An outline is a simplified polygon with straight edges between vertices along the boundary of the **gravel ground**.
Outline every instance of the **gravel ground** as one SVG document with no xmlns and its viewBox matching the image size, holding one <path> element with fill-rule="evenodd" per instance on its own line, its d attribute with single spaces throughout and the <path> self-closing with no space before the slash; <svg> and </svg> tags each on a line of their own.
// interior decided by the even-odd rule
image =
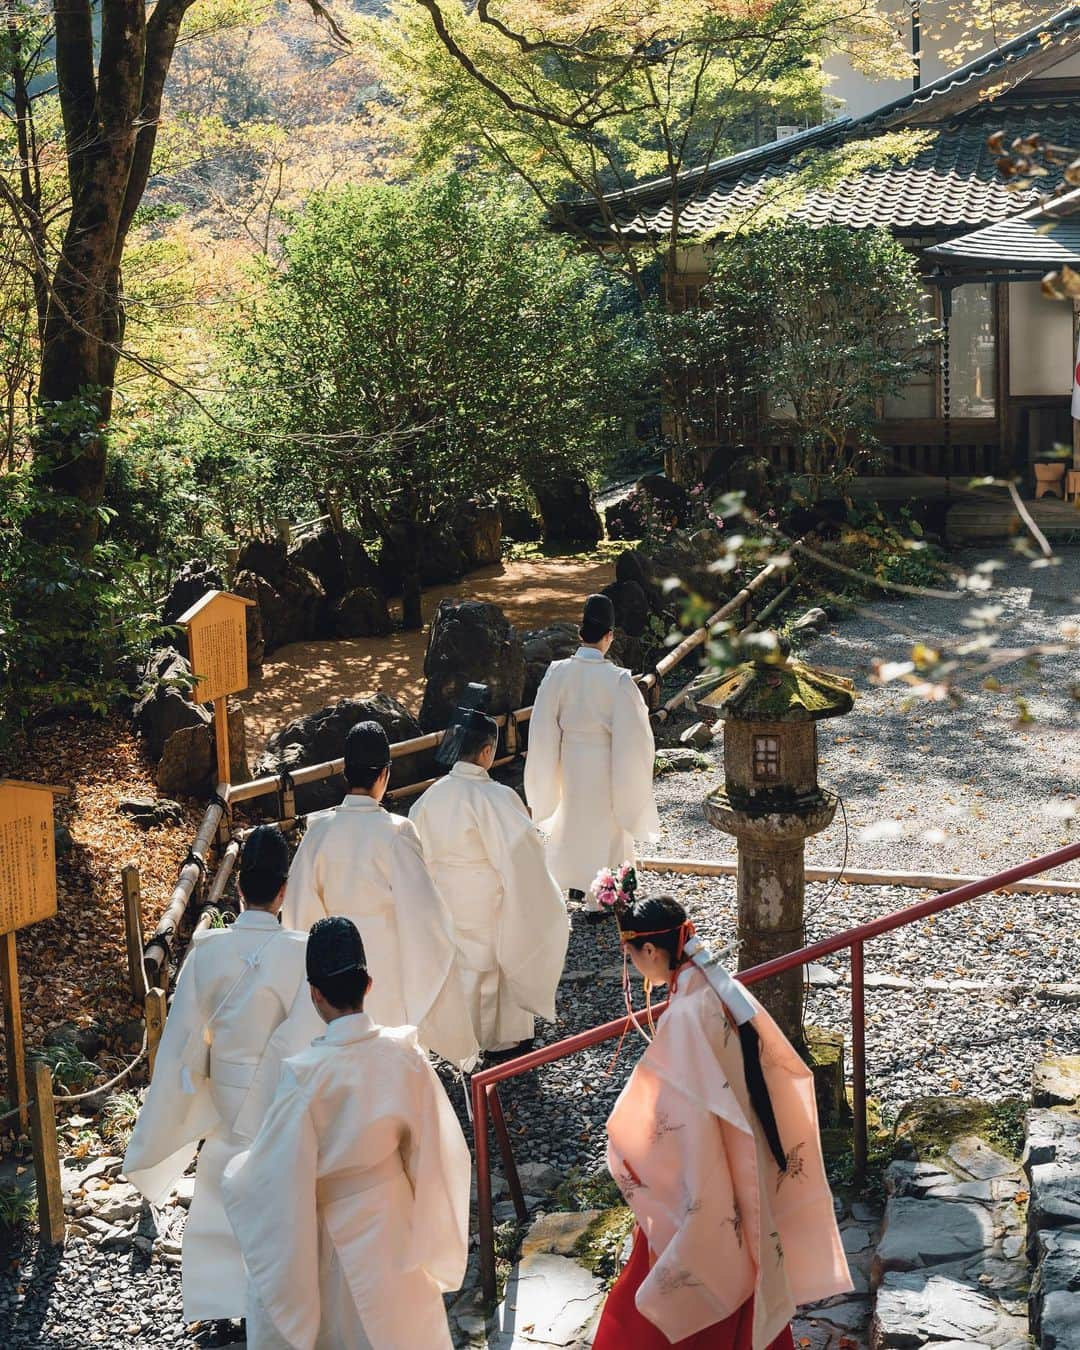
<svg viewBox="0 0 1080 1350">
<path fill-rule="evenodd" d="M 899 680 L 881 687 L 870 684 L 871 662 L 909 660 L 913 639 L 933 646 L 961 641 L 968 635 L 961 622 L 974 603 L 1002 605 L 999 647 L 1019 649 L 1054 641 L 1062 624 L 1080 622 L 1080 547 L 1062 548 L 1059 566 L 1034 569 L 1020 558 L 996 573 L 994 591 L 969 603 L 921 598 L 882 602 L 829 628 L 824 635 L 803 644 L 799 653 L 805 660 L 854 679 L 859 693 L 852 714 L 818 724 L 820 781 L 840 794 L 846 807 L 850 864 L 856 867 L 983 875 L 1050 851 L 1075 837 L 1075 815 L 1080 777 L 1080 701 L 1069 691 L 1080 682 L 1080 652 L 1043 657 L 1034 671 L 1021 659 L 996 671 L 999 690 L 985 690 L 978 679 L 962 686 L 962 704 L 918 703 L 905 709 L 911 690 Z M 672 856 L 733 856 L 732 841 L 720 838 L 701 816 L 701 785 L 696 775 L 672 775 L 659 781 L 658 798 L 664 829 L 655 853 Z M 844 816 L 839 812 L 832 826 L 807 843 L 808 863 L 839 866 L 844 854 Z M 959 556 L 967 569 L 999 555 L 971 552 Z M 1053 874 L 1058 878 L 1080 879 L 1079 860 Z M 1017 698 L 1025 699 L 1032 722 L 1019 720 Z M 709 751 L 719 769 L 719 748 Z"/>
<path fill-rule="evenodd" d="M 861 695 L 851 716 L 821 727 L 821 778 L 845 798 L 851 864 L 910 870 L 985 872 L 1051 849 L 1075 835 L 1076 823 L 1063 815 L 1074 806 L 1080 773 L 1080 739 L 1068 687 L 1080 674 L 1075 656 L 1048 658 L 1031 674 L 1019 662 L 998 672 L 1001 690 L 969 689 L 959 709 L 923 704 L 904 712 L 902 686 L 871 687 L 867 679 L 872 658 L 905 659 L 912 637 L 943 643 L 963 632 L 956 622 L 968 606 L 922 600 L 887 604 L 843 622 L 805 648 L 807 659 L 855 677 Z M 1080 984 L 1074 900 L 1058 896 L 994 896 L 872 942 L 867 948 L 869 1089 L 891 1111 L 918 1093 L 960 1092 L 993 1098 L 1027 1093 L 1032 1066 L 1043 1054 L 1080 1050 L 1076 1007 L 1067 991 L 1043 986 Z M 35 1242 L 8 1254 L 0 1284 L 0 1346 L 71 1350 L 90 1344 L 159 1348 L 180 1342 L 178 1268 L 147 1259 L 145 1249 L 113 1254 L 76 1239 L 60 1255 L 38 1255 Z M 506 1084 L 502 1095 L 517 1158 L 590 1171 L 603 1163 L 605 1119 L 641 1047 L 632 1032 L 612 1065 L 615 1041 Z M 541 1028 L 541 1041 L 550 1042 L 618 1016 L 623 1008 L 619 954 L 612 924 L 590 928 L 575 914 L 557 1025 Z M 1004 605 L 1004 644 L 1017 647 L 1046 639 L 1062 620 L 1080 616 L 1080 550 L 1071 549 L 1058 568 L 1032 571 L 1022 561 L 1008 565 L 991 600 Z M 719 752 L 710 751 L 711 769 L 665 776 L 657 785 L 665 834 L 652 853 L 732 857 L 735 850 L 701 819 L 700 802 L 719 772 Z M 808 939 L 822 937 L 922 898 L 910 889 L 810 884 L 807 888 Z M 671 892 L 688 907 L 705 939 L 722 943 L 734 933 L 734 880 L 655 874 L 644 880 L 648 890 Z M 847 1029 L 846 956 L 825 961 L 822 972 L 808 994 L 808 1016 L 819 1024 Z M 809 846 L 811 861 L 839 864 L 844 850 L 842 819 Z M 1026 697 L 1035 722 L 1019 724 L 1015 696 Z M 463 1113 L 462 1086 L 447 1077 L 452 1099 Z M 663 741 L 675 740 L 685 718 L 668 728 Z M 974 981 L 975 988 L 948 988 L 947 981 Z M 1076 865 L 1058 874 L 1080 878 Z"/>
</svg>

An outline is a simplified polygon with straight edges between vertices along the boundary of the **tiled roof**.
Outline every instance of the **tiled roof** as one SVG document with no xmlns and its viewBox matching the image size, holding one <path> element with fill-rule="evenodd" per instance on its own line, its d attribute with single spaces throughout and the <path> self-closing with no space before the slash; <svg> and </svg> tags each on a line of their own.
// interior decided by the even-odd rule
<svg viewBox="0 0 1080 1350">
<path fill-rule="evenodd" d="M 1036 130 L 1057 144 L 1080 145 L 1080 99 L 1047 100 L 1046 95 L 1024 97 L 1023 85 L 996 99 L 978 98 L 984 85 L 1033 70 L 1047 61 L 1047 50 L 1080 41 L 1080 6 L 1076 4 L 1010 42 L 921 88 L 858 118 L 843 117 L 788 138 L 680 174 L 680 234 L 698 238 L 743 219 L 785 192 L 785 179 L 794 185 L 806 152 L 834 148 L 906 128 L 919 128 L 933 138 L 909 163 L 864 170 L 830 188 L 809 191 L 792 215 L 813 224 L 837 223 L 857 227 L 879 225 L 910 233 L 969 230 L 1004 219 L 1037 201 L 1038 191 L 1009 192 L 986 145 L 987 136 L 1001 129 L 1007 139 Z M 620 234 L 641 238 L 667 234 L 671 224 L 670 180 L 658 179 L 609 196 L 608 205 Z M 563 217 L 600 235 L 609 232 L 593 203 L 564 203 Z M 1054 178 L 1040 180 L 1041 192 L 1054 185 Z"/>
<path fill-rule="evenodd" d="M 926 256 L 945 263 L 965 262 L 975 264 L 1005 266 L 1019 270 L 1039 272 L 1065 264 L 1080 265 L 1080 191 L 1071 191 L 1049 203 L 1030 209 L 1011 218 L 926 250 Z"/>
</svg>

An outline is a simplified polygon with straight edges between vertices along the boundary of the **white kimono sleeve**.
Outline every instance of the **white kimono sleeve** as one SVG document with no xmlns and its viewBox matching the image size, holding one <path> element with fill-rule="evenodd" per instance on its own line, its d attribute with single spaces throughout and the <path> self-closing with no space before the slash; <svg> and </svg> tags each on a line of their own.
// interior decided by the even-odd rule
<svg viewBox="0 0 1080 1350">
<path fill-rule="evenodd" d="M 461 978 L 459 953 L 453 940 L 450 914 L 427 869 L 416 827 L 404 819 L 396 831 L 390 859 L 390 882 L 395 904 L 401 965 L 400 978 L 407 1018 L 417 1029 L 419 1043 L 459 1067 L 471 1067 L 479 1054 Z"/>
<path fill-rule="evenodd" d="M 296 1350 L 313 1350 L 321 1321 L 317 1195 L 318 1141 L 308 1109 L 307 1093 L 286 1067 L 277 1095 L 250 1150 L 235 1157 L 226 1168 L 223 1184 L 224 1207 L 241 1249 L 248 1274 L 262 1307 L 288 1345 Z"/>
<path fill-rule="evenodd" d="M 424 1269 L 443 1292 L 458 1289 L 464 1280 L 468 1255 L 471 1156 L 456 1115 L 432 1066 L 425 1059 L 418 1075 L 407 1144 L 402 1150 L 404 1166 L 414 1189 L 410 1265 Z"/>
<path fill-rule="evenodd" d="M 483 793 L 478 822 L 503 888 L 496 945 L 499 968 L 511 998 L 521 1008 L 549 1021 L 555 1018 L 555 995 L 562 973 L 569 937 L 569 919 L 563 894 L 548 868 L 543 843 L 516 793 Z"/>
<path fill-rule="evenodd" d="M 162 1204 L 193 1158 L 196 1144 L 219 1124 L 219 1115 L 213 1103 L 208 1082 L 209 1050 L 205 1017 L 197 998 L 195 967 L 199 946 L 194 946 L 181 968 L 156 1058 L 154 1074 L 125 1154 L 123 1173 L 153 1206 Z"/>
<path fill-rule="evenodd" d="M 543 826 L 556 814 L 562 794 L 561 759 L 562 731 L 558 721 L 558 696 L 553 666 L 546 672 L 537 692 L 529 725 L 527 752 L 524 773 L 524 789 L 532 816 L 537 825 Z"/>
<path fill-rule="evenodd" d="M 314 832 L 309 828 L 297 850 L 290 869 L 281 914 L 281 922 L 284 927 L 307 933 L 315 922 L 327 916 L 323 893 L 319 851 L 319 832 Z"/>
<path fill-rule="evenodd" d="M 315 1037 L 323 1034 L 325 1026 L 312 1004 L 309 985 L 303 979 L 299 985 L 291 1008 L 270 1039 L 262 1055 L 254 1078 L 232 1128 L 234 1133 L 248 1141 L 255 1138 L 275 1096 L 281 1076 L 284 1061 L 308 1048 Z"/>
<path fill-rule="evenodd" d="M 653 796 L 654 738 L 647 711 L 642 695 L 627 670 L 621 677 L 615 691 L 611 743 L 612 801 L 615 818 L 621 828 L 636 839 L 654 839 L 659 836 L 660 822 Z"/>
</svg>

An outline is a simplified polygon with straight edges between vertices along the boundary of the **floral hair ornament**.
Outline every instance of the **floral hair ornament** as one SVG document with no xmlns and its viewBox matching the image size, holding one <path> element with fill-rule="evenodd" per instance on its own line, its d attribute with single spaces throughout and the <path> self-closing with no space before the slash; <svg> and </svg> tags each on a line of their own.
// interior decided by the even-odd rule
<svg viewBox="0 0 1080 1350">
<path fill-rule="evenodd" d="M 603 868 L 599 871 L 590 888 L 590 892 L 600 905 L 613 909 L 618 914 L 626 910 L 633 904 L 638 882 L 635 867 L 629 861 L 624 861 L 618 869 Z"/>
</svg>

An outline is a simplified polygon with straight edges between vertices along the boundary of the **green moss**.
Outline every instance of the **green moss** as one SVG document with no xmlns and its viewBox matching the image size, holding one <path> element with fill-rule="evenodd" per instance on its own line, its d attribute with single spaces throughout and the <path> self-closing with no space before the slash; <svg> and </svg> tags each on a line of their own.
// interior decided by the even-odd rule
<svg viewBox="0 0 1080 1350">
<path fill-rule="evenodd" d="M 570 1171 L 554 1193 L 554 1205 L 556 1209 L 577 1212 L 590 1209 L 605 1210 L 620 1206 L 622 1202 L 621 1192 L 606 1169 L 587 1174 L 575 1168 Z"/>
<path fill-rule="evenodd" d="M 748 721 L 778 722 L 815 720 L 848 712 L 853 707 L 854 691 L 850 681 L 804 665 L 797 661 L 789 660 L 785 662 L 756 662 L 742 665 L 721 680 L 710 694 L 697 698 L 697 705 L 715 708 L 722 717 Z"/>
<path fill-rule="evenodd" d="M 900 1113 L 895 1128 L 897 1151 L 921 1160 L 944 1156 L 957 1138 L 972 1135 L 983 1140 L 996 1150 L 1018 1160 L 1024 1147 L 1026 1103 L 1017 1097 L 993 1103 L 971 1098 L 921 1098 L 910 1104 Z"/>
<path fill-rule="evenodd" d="M 593 1221 L 575 1245 L 574 1254 L 581 1264 L 609 1284 L 618 1272 L 619 1255 L 634 1225 L 633 1212 L 623 1204 L 603 1212 Z"/>
</svg>

